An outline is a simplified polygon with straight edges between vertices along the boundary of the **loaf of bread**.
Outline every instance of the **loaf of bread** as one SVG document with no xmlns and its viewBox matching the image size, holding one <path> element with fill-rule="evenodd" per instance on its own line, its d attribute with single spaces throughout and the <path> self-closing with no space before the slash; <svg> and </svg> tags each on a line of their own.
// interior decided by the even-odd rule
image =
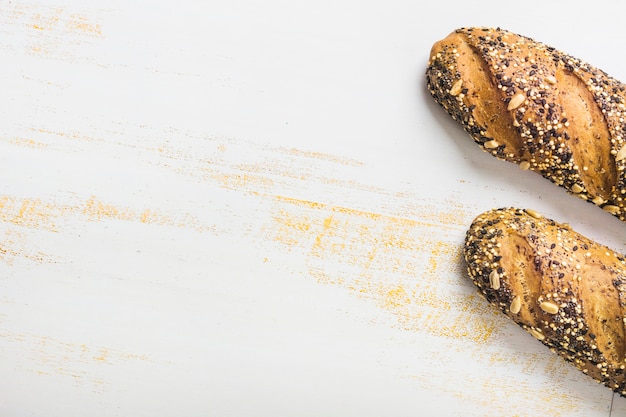
<svg viewBox="0 0 626 417">
<path fill-rule="evenodd" d="M 529 38 L 498 29 L 461 28 L 433 45 L 427 69 L 428 88 L 435 100 L 456 120 L 462 124 L 465 129 L 483 149 L 500 159 L 518 164 L 520 168 L 533 170 L 572 193 L 599 206 L 622 220 L 626 220 L 624 201 L 626 190 L 625 176 L 626 158 L 626 86 L 602 71 L 582 61 Z"/>
<path fill-rule="evenodd" d="M 622 255 L 572 230 L 570 226 L 553 221 L 531 210 L 504 208 L 485 212 L 474 220 L 466 234 L 464 253 L 470 277 L 488 300 L 536 338 L 582 371 L 621 395 L 626 396 L 626 341 L 625 337 L 626 305 L 626 260 Z"/>
</svg>

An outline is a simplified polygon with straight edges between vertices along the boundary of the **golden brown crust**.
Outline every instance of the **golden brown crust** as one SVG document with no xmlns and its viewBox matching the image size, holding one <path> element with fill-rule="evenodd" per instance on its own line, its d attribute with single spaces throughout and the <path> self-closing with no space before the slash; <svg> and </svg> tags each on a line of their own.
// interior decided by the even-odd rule
<svg viewBox="0 0 626 417">
<path fill-rule="evenodd" d="M 624 372 L 626 361 L 625 318 L 626 296 L 626 260 L 622 255 L 573 231 L 568 225 L 558 223 L 529 210 L 507 208 L 488 211 L 475 219 L 467 232 L 464 249 L 469 274 L 479 289 L 489 301 L 543 343 L 598 381 L 622 395 L 626 395 L 626 376 Z"/>
<path fill-rule="evenodd" d="M 461 28 L 433 46 L 427 70 L 428 88 L 433 97 L 456 120 L 462 124 L 465 129 L 483 149 L 500 159 L 519 164 L 521 168 L 535 171 L 573 194 L 600 206 L 626 222 L 626 211 L 623 198 L 626 193 L 626 86 L 595 67 L 534 40 L 499 29 Z"/>
</svg>

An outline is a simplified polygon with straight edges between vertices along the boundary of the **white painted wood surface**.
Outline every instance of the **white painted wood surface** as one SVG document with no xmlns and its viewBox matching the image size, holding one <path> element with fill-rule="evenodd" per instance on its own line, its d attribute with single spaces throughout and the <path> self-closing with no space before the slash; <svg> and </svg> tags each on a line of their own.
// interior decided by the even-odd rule
<svg viewBox="0 0 626 417">
<path fill-rule="evenodd" d="M 499 26 L 535 37 L 596 64 L 618 78 L 626 80 L 619 30 L 626 5 L 600 0 L 586 7 L 573 7 L 570 2 L 527 1 L 521 7 L 497 2 L 372 2 L 136 1 L 0 1 L 0 328 L 0 415 L 5 416 L 274 416 L 278 415 L 441 416 L 617 416 L 626 414 L 626 402 L 576 371 L 486 304 L 466 276 L 460 250 L 466 228 L 476 214 L 495 206 L 532 207 L 626 253 L 625 224 L 570 196 L 535 175 L 498 161 L 476 149 L 467 135 L 434 104 L 425 89 L 424 72 L 431 44 L 459 26 Z"/>
</svg>

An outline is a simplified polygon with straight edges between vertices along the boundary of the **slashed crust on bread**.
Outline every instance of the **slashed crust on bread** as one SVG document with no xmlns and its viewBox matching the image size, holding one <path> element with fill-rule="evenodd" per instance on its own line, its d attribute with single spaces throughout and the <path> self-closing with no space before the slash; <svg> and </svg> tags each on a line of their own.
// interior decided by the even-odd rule
<svg viewBox="0 0 626 417">
<path fill-rule="evenodd" d="M 595 67 L 533 39 L 500 29 L 486 28 L 463 28 L 455 31 L 432 47 L 426 75 L 429 90 L 434 99 L 464 128 L 483 149 L 498 158 L 518 164 L 520 168 L 534 171 L 570 192 L 601 207 L 626 222 L 626 172 L 626 86 Z"/>
<path fill-rule="evenodd" d="M 464 253 L 470 277 L 487 299 L 515 322 L 544 344 L 596 380 L 622 395 L 626 395 L 626 341 L 625 337 L 626 281 L 626 258 L 612 250 L 572 230 L 570 226 L 544 217 L 532 210 L 505 208 L 487 211 L 475 219 L 466 234 Z"/>
</svg>

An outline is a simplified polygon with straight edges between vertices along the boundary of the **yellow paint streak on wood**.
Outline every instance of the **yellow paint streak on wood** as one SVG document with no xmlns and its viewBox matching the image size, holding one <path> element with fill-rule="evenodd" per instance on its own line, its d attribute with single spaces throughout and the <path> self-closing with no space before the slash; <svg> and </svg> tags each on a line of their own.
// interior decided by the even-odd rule
<svg viewBox="0 0 626 417">
<path fill-rule="evenodd" d="M 271 187 L 274 182 L 270 179 L 245 173 L 214 173 L 210 176 L 219 183 L 222 187 L 236 190 L 252 188 L 264 188 Z"/>
<path fill-rule="evenodd" d="M 97 355 L 94 356 L 94 360 L 100 362 L 106 362 L 109 360 L 107 360 L 109 356 L 109 351 L 106 349 L 100 349 L 100 350 Z"/>
<path fill-rule="evenodd" d="M 275 240 L 289 247 L 298 246 L 303 238 L 307 236 L 311 226 L 309 219 L 305 217 L 300 217 L 294 216 L 291 212 L 282 210 L 275 216 L 275 225 L 278 229 L 274 236 L 274 240 Z"/>
<path fill-rule="evenodd" d="M 403 307 L 412 302 L 411 298 L 405 289 L 402 285 L 397 285 L 399 286 L 393 287 L 386 292 L 383 306 L 389 309 L 395 309 L 399 307 Z"/>
<path fill-rule="evenodd" d="M 530 354 L 521 358 L 515 355 L 509 354 L 505 356 L 509 364 L 526 364 L 528 369 L 521 371 L 525 374 L 562 375 L 562 379 L 545 385 L 543 390 L 528 386 L 527 382 L 519 378 L 512 380 L 509 384 L 505 381 L 488 378 L 479 378 L 471 382 L 482 386 L 482 392 L 509 392 L 514 393 L 522 404 L 540 404 L 541 413 L 527 409 L 525 413 L 516 415 L 540 415 L 565 416 L 574 415 L 578 409 L 577 403 L 572 400 L 571 394 L 561 380 L 568 380 L 565 376 L 568 371 L 579 372 L 556 355 Z M 475 397 L 470 398 L 471 394 L 462 390 L 456 390 L 450 393 L 462 401 L 475 401 Z M 492 408 L 497 415 L 508 415 L 509 409 L 504 409 L 500 412 L 498 408 L 510 405 L 488 402 L 483 404 Z M 549 369 L 539 369 L 544 365 Z"/>
<path fill-rule="evenodd" d="M 158 225 L 195 230 L 200 233 L 216 231 L 216 225 L 204 224 L 197 218 L 189 213 L 165 213 L 156 209 L 137 209 L 118 205 L 106 202 L 94 196 L 82 201 L 77 201 L 72 204 L 67 203 L 63 204 L 52 201 L 45 201 L 41 199 L 10 196 L 0 196 L 0 223 L 4 225 L 4 229 L 0 237 L 0 261 L 6 265 L 13 266 L 17 260 L 26 260 L 37 263 L 54 262 L 54 256 L 37 250 L 35 245 L 29 242 L 29 233 L 26 229 L 33 229 L 56 233 L 71 225 L 76 226 L 79 221 L 91 222 L 108 221 L 127 221 L 150 225 Z"/>
<path fill-rule="evenodd" d="M 60 15 L 59 13 L 63 10 L 57 9 L 51 14 L 47 14 L 35 13 L 32 18 L 33 22 L 31 26 L 34 29 L 40 31 L 48 30 L 52 30 L 56 28 L 60 19 Z"/>
<path fill-rule="evenodd" d="M 204 225 L 196 218 L 188 213 L 176 214 L 168 214 L 156 209 L 137 209 L 106 202 L 93 195 L 86 200 L 72 204 L 61 204 L 50 201 L 44 201 L 40 199 L 20 198 L 9 196 L 0 196 L 0 221 L 20 226 L 57 232 L 59 228 L 58 223 L 63 219 L 81 217 L 89 221 L 100 221 L 107 220 L 130 221 L 146 224 L 170 226 L 184 228 L 190 228 L 200 231 L 214 231 L 214 225 Z"/>
<path fill-rule="evenodd" d="M 68 9 L 61 7 L 43 7 L 36 7 L 38 11 L 31 14 L 30 18 L 31 20 L 30 27 L 38 31 L 60 31 L 68 33 L 78 33 L 83 36 L 98 37 L 103 37 L 103 31 L 100 24 L 95 22 L 89 17 L 83 14 L 73 13 Z"/>
<path fill-rule="evenodd" d="M 34 139 L 28 139 L 20 137 L 16 137 L 14 138 L 8 139 L 7 142 L 15 145 L 29 148 L 34 149 L 39 149 L 46 148 L 47 144 L 33 140 Z"/>
<path fill-rule="evenodd" d="M 100 220 L 105 219 L 132 220 L 135 215 L 131 209 L 119 207 L 118 206 L 101 201 L 92 196 L 91 198 L 86 201 L 83 211 L 84 214 L 91 219 L 95 219 Z"/>
<path fill-rule="evenodd" d="M 0 197 L 0 220 L 21 226 L 32 227 L 37 227 L 41 224 L 45 230 L 56 231 L 56 225 L 50 215 L 53 209 L 53 206 L 38 199 L 28 199 L 30 198 L 18 199 L 8 196 Z"/>
<path fill-rule="evenodd" d="M 305 157 L 311 159 L 315 159 L 324 160 L 332 162 L 343 165 L 356 166 L 361 166 L 365 165 L 361 162 L 350 158 L 337 156 L 335 155 L 318 152 L 302 150 L 295 148 L 279 148 L 279 150 L 290 155 L 295 156 Z"/>
<path fill-rule="evenodd" d="M 76 384 L 88 384 L 99 392 L 106 388 L 108 374 L 106 370 L 109 366 L 126 366 L 129 362 L 142 361 L 151 361 L 150 356 L 110 348 L 105 346 L 91 345 L 84 343 L 74 343 L 61 340 L 45 335 L 41 335 L 4 332 L 0 334 L 0 341 L 19 343 L 24 355 L 28 360 L 24 362 L 15 362 L 15 366 L 40 377 L 45 378 L 52 376 L 71 379 Z"/>
<path fill-rule="evenodd" d="M 316 209 L 321 209 L 327 207 L 327 204 L 317 202 L 299 199 L 283 196 L 278 195 L 274 197 L 276 201 L 288 203 L 292 205 L 311 208 Z"/>
<path fill-rule="evenodd" d="M 72 14 L 66 21 L 66 28 L 71 31 L 77 31 L 86 34 L 90 36 L 96 36 L 101 37 L 103 34 L 101 25 L 96 23 L 92 22 L 88 17 L 76 14 Z"/>
<path fill-rule="evenodd" d="M 491 312 L 490 307 L 472 292 L 468 295 L 466 289 L 469 283 L 461 266 L 462 258 L 459 244 L 432 239 L 435 229 L 446 225 L 398 217 L 355 209 L 279 196 L 276 197 L 277 207 L 270 229 L 275 241 L 285 246 L 289 251 L 299 251 L 305 260 L 308 274 L 321 283 L 343 287 L 357 296 L 372 300 L 376 305 L 393 316 L 400 327 L 417 332 L 426 332 L 442 337 L 471 339 L 476 342 L 485 342 L 494 332 L 494 316 L 484 313 Z M 437 213 L 430 213 L 429 218 L 437 218 Z"/>
<path fill-rule="evenodd" d="M 39 134 L 44 135 L 50 137 L 50 136 L 55 137 L 66 139 L 76 140 L 88 142 L 98 141 L 102 139 L 97 139 L 88 135 L 75 131 L 64 131 L 47 129 L 41 128 L 36 129 L 30 129 L 35 134 Z"/>
</svg>

